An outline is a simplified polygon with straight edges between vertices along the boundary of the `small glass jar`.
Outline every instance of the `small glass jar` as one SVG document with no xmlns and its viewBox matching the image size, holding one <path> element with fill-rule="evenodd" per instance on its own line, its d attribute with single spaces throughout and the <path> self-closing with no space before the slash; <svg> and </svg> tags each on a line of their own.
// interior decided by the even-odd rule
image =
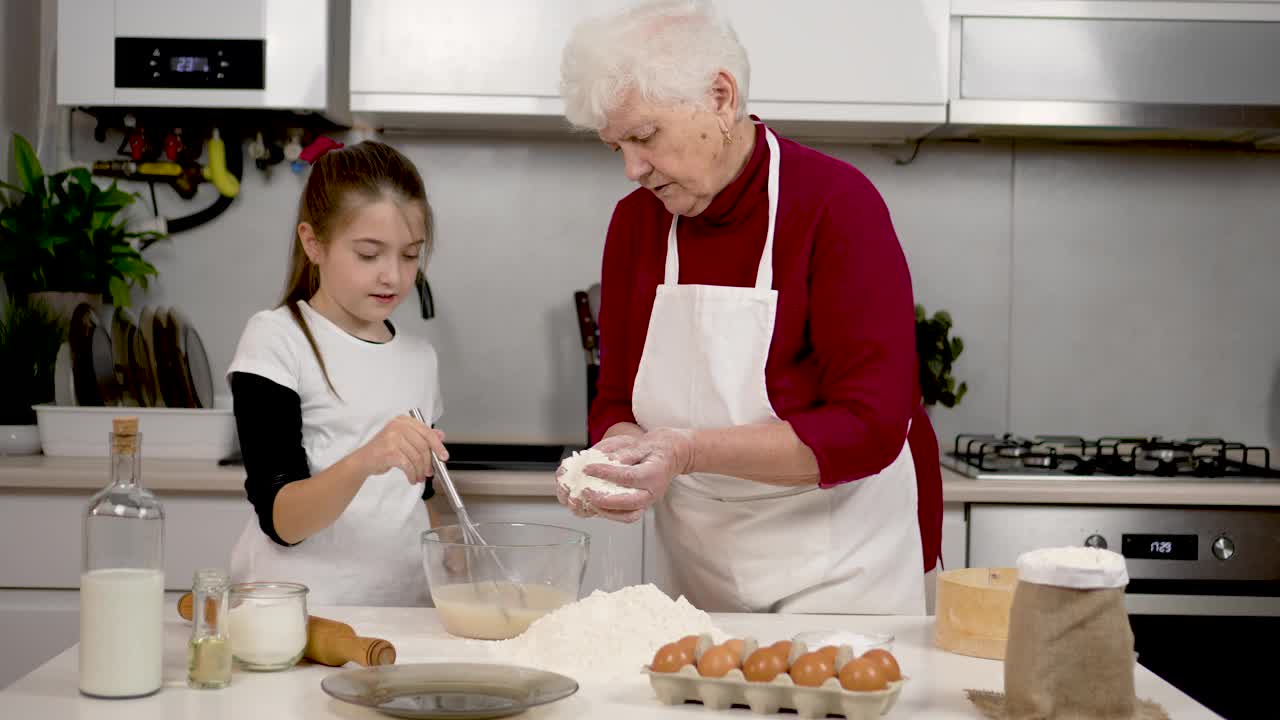
<svg viewBox="0 0 1280 720">
<path fill-rule="evenodd" d="M 201 689 L 220 689 L 230 685 L 232 672 L 232 650 L 228 630 L 228 613 L 229 579 L 225 570 L 197 570 L 193 579 L 192 634 L 188 649 L 188 683 L 190 687 Z"/>
<path fill-rule="evenodd" d="M 231 585 L 229 618 L 233 657 L 243 669 L 257 671 L 276 671 L 291 668 L 302 658 L 307 642 L 308 615 L 306 601 L 308 588 L 303 584 L 279 582 L 257 582 Z"/>
</svg>

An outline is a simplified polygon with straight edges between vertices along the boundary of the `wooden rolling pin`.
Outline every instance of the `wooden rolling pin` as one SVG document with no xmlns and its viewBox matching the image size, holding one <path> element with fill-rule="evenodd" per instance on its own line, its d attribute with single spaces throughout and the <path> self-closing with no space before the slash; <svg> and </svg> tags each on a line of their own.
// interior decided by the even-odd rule
<svg viewBox="0 0 1280 720">
<path fill-rule="evenodd" d="M 386 665 L 395 664 L 396 650 L 391 643 L 383 639 L 359 637 L 351 626 L 334 620 L 309 615 L 307 622 L 307 642 L 303 657 L 314 662 L 329 666 L 338 667 L 352 661 L 364 666 Z M 193 595 L 187 592 L 178 600 L 178 611 L 181 617 L 188 620 L 192 618 Z"/>
</svg>

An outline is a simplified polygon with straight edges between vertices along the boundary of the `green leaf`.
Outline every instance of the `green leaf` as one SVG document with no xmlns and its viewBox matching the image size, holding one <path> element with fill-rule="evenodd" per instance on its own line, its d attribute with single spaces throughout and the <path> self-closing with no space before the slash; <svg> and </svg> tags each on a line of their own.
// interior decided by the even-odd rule
<svg viewBox="0 0 1280 720">
<path fill-rule="evenodd" d="M 108 286 L 110 296 L 112 300 L 112 304 L 117 307 L 128 307 L 130 302 L 130 294 L 129 287 L 123 279 L 117 276 L 112 276 L 109 281 Z"/>
<path fill-rule="evenodd" d="M 37 193 L 37 188 L 42 189 L 44 173 L 34 150 L 28 141 L 19 134 L 14 133 L 11 154 L 19 183 L 28 193 Z"/>
<path fill-rule="evenodd" d="M 119 257 L 112 261 L 113 266 L 123 275 L 127 277 L 131 276 L 139 278 L 143 278 L 147 275 L 157 274 L 158 272 L 156 268 L 144 260 L 124 257 Z"/>
<path fill-rule="evenodd" d="M 133 194 L 117 189 L 114 184 L 108 190 L 103 191 L 94 198 L 94 206 L 95 210 L 119 210 L 127 207 L 135 202 L 136 198 Z"/>
<path fill-rule="evenodd" d="M 77 185 L 86 189 L 90 186 L 97 187 L 93 184 L 91 173 L 84 168 L 74 168 L 64 173 L 74 180 Z"/>
<path fill-rule="evenodd" d="M 54 235 L 44 235 L 38 241 L 38 247 L 44 250 L 52 250 L 58 246 L 70 242 L 70 238 L 64 236 Z"/>
<path fill-rule="evenodd" d="M 956 380 L 951 374 L 953 362 L 964 351 L 964 344 L 960 337 L 949 338 L 953 320 L 949 312 L 940 309 L 930 318 L 922 305 L 917 304 L 915 329 L 918 367 L 918 378 L 923 403 L 927 405 L 941 404 L 946 407 L 954 407 L 967 391 L 967 384 Z"/>
</svg>

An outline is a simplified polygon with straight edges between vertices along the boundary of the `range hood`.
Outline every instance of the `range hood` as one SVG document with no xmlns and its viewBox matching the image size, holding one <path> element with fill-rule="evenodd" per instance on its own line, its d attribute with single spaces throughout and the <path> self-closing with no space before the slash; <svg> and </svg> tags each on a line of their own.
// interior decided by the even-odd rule
<svg viewBox="0 0 1280 720">
<path fill-rule="evenodd" d="M 947 138 L 1018 137 L 1097 141 L 1183 141 L 1248 143 L 1280 149 L 1280 2 L 1186 2 L 1075 0 L 954 0 L 952 6 L 948 123 L 930 136 Z"/>
</svg>

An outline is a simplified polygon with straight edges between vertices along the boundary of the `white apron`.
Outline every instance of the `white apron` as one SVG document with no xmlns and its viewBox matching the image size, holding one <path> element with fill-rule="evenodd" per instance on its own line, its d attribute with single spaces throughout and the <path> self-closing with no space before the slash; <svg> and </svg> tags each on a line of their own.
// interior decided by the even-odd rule
<svg viewBox="0 0 1280 720">
<path fill-rule="evenodd" d="M 678 476 L 654 508 L 656 528 L 670 573 L 668 592 L 685 595 L 696 607 L 709 611 L 924 615 L 925 611 L 922 552 L 917 517 L 917 487 L 912 457 L 905 437 L 898 457 L 877 475 L 828 489 L 778 487 L 738 478 L 701 473 Z M 765 367 L 774 328 L 777 293 L 772 287 L 772 259 L 777 215 L 780 150 L 773 132 L 764 130 L 769 153 L 768 188 L 768 232 L 754 288 L 678 284 L 677 215 L 669 229 L 664 283 L 658 287 L 633 392 L 633 411 L 639 425 L 646 430 L 662 427 L 705 429 L 777 421 L 765 385 Z"/>
<path fill-rule="evenodd" d="M 233 582 L 264 581 L 298 582 L 309 586 L 308 605 L 427 606 L 431 604 L 422 564 L 421 534 L 429 529 L 428 515 L 421 500 L 423 485 L 409 485 L 402 472 L 395 468 L 387 474 L 369 477 L 345 510 L 333 524 L 292 547 L 279 546 L 261 531 L 256 516 L 250 517 L 231 555 L 231 575 Z"/>
</svg>

